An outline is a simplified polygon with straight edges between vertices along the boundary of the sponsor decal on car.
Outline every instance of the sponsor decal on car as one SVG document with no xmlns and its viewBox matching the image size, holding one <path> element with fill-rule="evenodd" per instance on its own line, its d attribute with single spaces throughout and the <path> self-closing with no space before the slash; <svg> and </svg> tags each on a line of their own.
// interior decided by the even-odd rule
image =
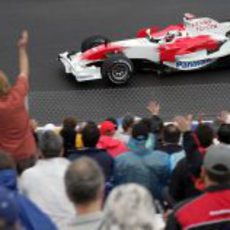
<svg viewBox="0 0 230 230">
<path fill-rule="evenodd" d="M 204 19 L 196 21 L 195 22 L 191 24 L 192 28 L 194 28 L 197 32 L 201 32 L 207 30 L 212 30 L 217 28 L 218 27 L 218 23 L 215 21 L 211 19 L 207 18 L 208 19 Z"/>
<path fill-rule="evenodd" d="M 206 60 L 190 61 L 180 61 L 176 62 L 176 68 L 179 69 L 184 70 L 193 69 L 197 69 L 205 66 L 213 62 L 215 60 L 211 59 L 204 59 Z"/>
</svg>

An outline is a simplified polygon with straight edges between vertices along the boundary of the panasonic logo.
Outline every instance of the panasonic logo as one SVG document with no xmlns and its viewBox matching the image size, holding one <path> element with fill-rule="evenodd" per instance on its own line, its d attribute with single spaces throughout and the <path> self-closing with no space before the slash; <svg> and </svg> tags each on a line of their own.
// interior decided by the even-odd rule
<svg viewBox="0 0 230 230">
<path fill-rule="evenodd" d="M 211 63 L 212 61 L 213 63 L 213 60 L 207 59 L 205 60 L 201 60 L 197 61 L 187 62 L 182 61 L 176 62 L 176 68 L 181 69 L 194 69 L 202 67 Z"/>
</svg>

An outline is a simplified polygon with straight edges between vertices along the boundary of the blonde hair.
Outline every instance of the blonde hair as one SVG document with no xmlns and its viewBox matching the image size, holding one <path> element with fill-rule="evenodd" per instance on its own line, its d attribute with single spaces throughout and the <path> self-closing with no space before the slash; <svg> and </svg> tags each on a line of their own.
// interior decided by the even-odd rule
<svg viewBox="0 0 230 230">
<path fill-rule="evenodd" d="M 1 70 L 0 72 L 0 96 L 3 96 L 8 94 L 10 87 L 10 85 L 6 76 Z"/>
</svg>

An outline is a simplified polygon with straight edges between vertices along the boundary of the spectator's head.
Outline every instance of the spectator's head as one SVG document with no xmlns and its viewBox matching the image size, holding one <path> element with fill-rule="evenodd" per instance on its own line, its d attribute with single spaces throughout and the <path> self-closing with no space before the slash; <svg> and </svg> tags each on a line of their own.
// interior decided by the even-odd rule
<svg viewBox="0 0 230 230">
<path fill-rule="evenodd" d="M 17 226 L 18 221 L 19 217 L 19 209 L 16 201 L 13 194 L 9 191 L 4 188 L 0 187 L 0 229 L 3 230 L 14 230 L 18 229 Z"/>
<path fill-rule="evenodd" d="M 126 131 L 127 133 L 131 131 L 129 130 L 131 130 L 135 120 L 134 121 L 134 117 L 130 115 L 127 115 L 123 118 L 122 123 L 122 127 L 125 133 Z"/>
<path fill-rule="evenodd" d="M 230 124 L 221 124 L 217 132 L 219 142 L 226 144 L 230 144 Z"/>
<path fill-rule="evenodd" d="M 104 208 L 105 214 L 104 220 L 101 227 L 98 229 L 103 230 L 110 230 L 114 229 L 119 230 L 127 229 L 138 230 L 143 230 L 147 229 L 150 230 L 154 230 L 155 228 L 154 218 L 155 210 L 153 206 L 153 201 L 151 196 L 149 192 L 143 187 L 137 184 L 128 184 L 122 185 L 117 187 L 112 191 L 107 200 Z"/>
<path fill-rule="evenodd" d="M 116 118 L 112 117 L 109 117 L 104 120 L 112 122 L 115 126 L 115 130 L 119 129 L 118 128 L 118 123 Z"/>
<path fill-rule="evenodd" d="M 63 140 L 61 136 L 52 131 L 45 131 L 41 136 L 39 142 L 39 146 L 43 157 L 46 158 L 52 158 L 61 156 L 63 152 Z"/>
<path fill-rule="evenodd" d="M 229 184 L 230 182 L 230 149 L 228 146 L 224 145 L 212 145 L 212 146 L 208 148 L 207 152 L 204 158 L 203 168 L 203 172 L 205 180 L 207 186 L 211 185 L 220 184 Z"/>
<path fill-rule="evenodd" d="M 205 148 L 209 147 L 213 142 L 214 136 L 214 132 L 212 128 L 211 129 L 210 125 L 206 124 L 199 124 L 197 128 L 196 129 L 195 134 L 196 134 L 201 146 Z"/>
<path fill-rule="evenodd" d="M 140 121 L 144 123 L 148 129 L 148 132 L 151 133 L 152 132 L 151 127 L 151 122 L 150 118 L 144 117 L 146 118 L 141 119 Z M 137 121 L 137 123 L 138 123 L 138 122 Z"/>
<path fill-rule="evenodd" d="M 136 140 L 140 140 L 140 141 L 149 139 L 148 138 L 149 130 L 145 123 L 141 121 L 135 124 L 134 125 L 132 131 L 132 138 L 134 138 Z"/>
<path fill-rule="evenodd" d="M 114 135 L 116 130 L 116 126 L 110 121 L 107 120 L 100 123 L 100 133 L 101 135 L 112 136 Z"/>
<path fill-rule="evenodd" d="M 8 79 L 3 71 L 0 71 L 0 97 L 3 96 L 7 95 L 10 89 L 10 85 Z"/>
<path fill-rule="evenodd" d="M 151 131 L 153 134 L 157 134 L 157 135 L 162 133 L 163 129 L 163 122 L 160 118 L 155 116 L 156 117 L 152 117 L 151 120 Z"/>
<path fill-rule="evenodd" d="M 5 152 L 0 150 L 0 170 L 11 169 L 15 169 L 15 163 L 13 159 L 10 155 L 11 154 L 9 154 Z"/>
<path fill-rule="evenodd" d="M 66 117 L 65 119 L 64 117 L 63 124 L 63 128 L 71 129 L 75 129 L 77 124 L 77 120 L 73 117 Z"/>
<path fill-rule="evenodd" d="M 83 128 L 82 133 L 82 139 L 84 147 L 87 147 L 92 148 L 96 147 L 98 141 L 100 136 L 100 132 L 96 124 L 90 124 L 92 123 L 88 124 Z"/>
<path fill-rule="evenodd" d="M 166 143 L 178 144 L 179 142 L 181 133 L 177 126 L 173 124 L 169 124 L 165 126 L 163 130 L 163 141 Z"/>
<path fill-rule="evenodd" d="M 87 121 L 85 125 L 96 125 L 98 124 L 94 121 L 92 120 L 88 120 L 90 121 Z"/>
<path fill-rule="evenodd" d="M 96 206 L 99 211 L 103 199 L 104 187 L 104 178 L 103 173 L 99 165 L 95 161 L 87 157 L 83 157 L 71 163 L 65 175 L 65 183 L 67 194 L 69 198 L 77 208 L 78 212 L 84 207 Z"/>
</svg>

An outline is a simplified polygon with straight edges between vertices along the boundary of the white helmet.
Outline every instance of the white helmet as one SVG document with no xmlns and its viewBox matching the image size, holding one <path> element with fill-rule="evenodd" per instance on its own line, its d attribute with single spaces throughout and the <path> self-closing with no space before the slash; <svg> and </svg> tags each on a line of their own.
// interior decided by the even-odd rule
<svg viewBox="0 0 230 230">
<path fill-rule="evenodd" d="M 165 36 L 165 41 L 168 42 L 172 41 L 174 38 L 182 35 L 180 31 L 174 30 L 167 32 Z"/>
</svg>

